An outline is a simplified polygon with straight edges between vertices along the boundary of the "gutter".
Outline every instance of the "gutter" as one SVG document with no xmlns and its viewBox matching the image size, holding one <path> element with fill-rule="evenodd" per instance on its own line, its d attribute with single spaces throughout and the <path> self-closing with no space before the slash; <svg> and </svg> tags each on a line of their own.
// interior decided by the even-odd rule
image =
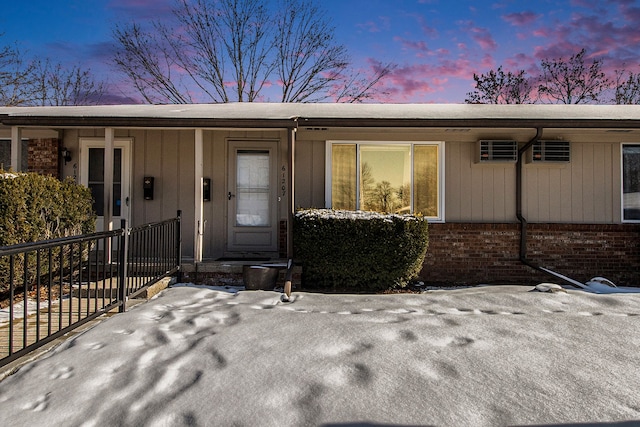
<svg viewBox="0 0 640 427">
<path fill-rule="evenodd" d="M 58 128 L 63 127 L 117 127 L 140 128 L 250 128 L 264 129 L 281 128 L 296 128 L 297 122 L 287 119 L 231 119 L 209 118 L 178 118 L 156 117 L 126 117 L 104 116 L 0 116 L 0 123 L 7 126 L 49 126 Z"/>
</svg>

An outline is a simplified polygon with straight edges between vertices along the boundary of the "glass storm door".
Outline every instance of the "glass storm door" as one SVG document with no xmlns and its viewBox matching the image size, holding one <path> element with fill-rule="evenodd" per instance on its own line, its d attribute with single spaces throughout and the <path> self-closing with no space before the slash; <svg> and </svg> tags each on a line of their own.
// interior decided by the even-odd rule
<svg viewBox="0 0 640 427">
<path fill-rule="evenodd" d="M 271 141 L 249 142 L 238 142 L 230 142 L 229 161 L 230 171 L 229 175 L 228 212 L 227 252 L 243 253 L 270 252 L 277 251 L 277 225 L 276 156 L 277 144 Z"/>
<path fill-rule="evenodd" d="M 82 184 L 89 188 L 93 197 L 93 206 L 97 215 L 96 224 L 96 231 L 104 231 L 104 214 L 105 210 L 104 201 L 105 182 L 104 165 L 104 142 L 82 142 L 82 175 Z M 130 202 L 129 187 L 129 169 L 128 165 L 129 153 L 128 142 L 115 141 L 114 146 L 114 157 L 112 199 L 111 205 L 113 225 L 114 229 L 120 228 L 121 220 L 128 219 Z"/>
</svg>

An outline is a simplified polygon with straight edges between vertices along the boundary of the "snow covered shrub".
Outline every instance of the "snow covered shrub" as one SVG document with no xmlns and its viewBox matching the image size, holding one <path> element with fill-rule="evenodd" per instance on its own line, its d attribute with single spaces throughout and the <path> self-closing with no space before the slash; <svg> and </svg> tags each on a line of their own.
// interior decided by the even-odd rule
<svg viewBox="0 0 640 427">
<path fill-rule="evenodd" d="M 95 231 L 95 216 L 92 205 L 92 197 L 88 188 L 79 185 L 69 179 L 62 182 L 53 177 L 32 173 L 9 173 L 0 171 L 0 247 L 88 233 Z M 0 262 L 0 294 L 9 288 L 7 283 L 9 263 L 8 257 L 1 257 Z M 15 271 L 22 272 L 23 259 L 18 255 L 14 260 Z M 35 272 L 35 262 L 29 260 L 29 280 L 33 280 Z M 47 271 L 47 265 L 41 265 L 41 272 Z M 33 252 L 29 257 L 36 258 Z"/>
<path fill-rule="evenodd" d="M 391 287 L 404 287 L 411 280 L 417 277 L 422 268 L 428 245 L 428 228 L 426 219 L 417 215 L 380 214 L 371 212 L 319 209 L 299 210 L 294 217 L 293 232 L 295 257 L 303 266 L 303 282 L 305 286 L 344 291 L 364 291 L 369 292 L 385 290 Z"/>
</svg>

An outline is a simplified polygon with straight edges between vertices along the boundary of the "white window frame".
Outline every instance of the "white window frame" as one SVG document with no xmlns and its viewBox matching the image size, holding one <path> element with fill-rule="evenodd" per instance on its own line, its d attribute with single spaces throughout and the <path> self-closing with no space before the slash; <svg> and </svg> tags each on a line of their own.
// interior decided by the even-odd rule
<svg viewBox="0 0 640 427">
<path fill-rule="evenodd" d="M 625 219 L 624 214 L 624 160 L 624 146 L 640 146 L 640 142 L 629 142 L 627 143 L 622 143 L 620 150 L 620 186 L 620 207 L 621 223 L 640 223 L 640 220 L 634 219 Z"/>
<path fill-rule="evenodd" d="M 387 141 L 349 140 L 332 140 L 326 141 L 325 150 L 325 208 L 332 208 L 332 148 L 334 144 L 349 144 L 356 145 L 356 164 L 360 165 L 360 145 L 409 145 L 411 149 L 411 169 L 412 185 L 414 173 L 413 154 L 415 146 L 438 146 L 438 216 L 426 216 L 429 222 L 440 223 L 445 223 L 445 164 L 444 160 L 445 146 L 445 141 Z M 359 188 L 359 165 L 357 168 L 358 172 L 356 178 L 356 188 Z M 411 196 L 411 208 L 413 212 L 414 195 L 412 189 Z M 360 202 L 358 193 L 356 191 L 356 202 L 358 206 Z"/>
</svg>

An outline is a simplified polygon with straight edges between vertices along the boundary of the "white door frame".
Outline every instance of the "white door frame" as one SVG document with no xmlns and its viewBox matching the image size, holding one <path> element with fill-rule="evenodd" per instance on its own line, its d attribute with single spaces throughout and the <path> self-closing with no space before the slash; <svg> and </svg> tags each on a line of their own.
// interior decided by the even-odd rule
<svg viewBox="0 0 640 427">
<path fill-rule="evenodd" d="M 113 138 L 113 149 L 118 148 L 122 150 L 122 164 L 120 216 L 114 217 L 110 214 L 97 218 L 96 223 L 96 230 L 100 231 L 113 230 L 115 221 L 115 228 L 119 228 L 120 224 L 118 220 L 123 219 L 130 221 L 131 185 L 131 162 L 132 158 L 131 154 L 132 138 Z M 91 138 L 80 138 L 79 142 L 80 150 L 80 183 L 88 188 L 89 148 L 105 148 L 107 138 Z M 113 212 L 113 206 L 111 206 L 113 198 L 113 167 L 105 169 L 105 193 L 104 200 L 105 211 Z M 105 166 L 110 163 L 113 166 L 113 156 L 105 155 Z"/>
</svg>

